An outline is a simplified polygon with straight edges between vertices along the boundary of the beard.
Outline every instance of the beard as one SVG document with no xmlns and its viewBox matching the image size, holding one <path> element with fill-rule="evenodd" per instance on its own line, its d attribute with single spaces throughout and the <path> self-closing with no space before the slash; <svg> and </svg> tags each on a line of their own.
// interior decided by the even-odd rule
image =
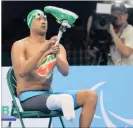
<svg viewBox="0 0 133 128">
<path fill-rule="evenodd" d="M 37 34 L 41 36 L 45 36 L 46 34 L 46 32 L 37 32 Z"/>
<path fill-rule="evenodd" d="M 41 36 L 45 36 L 46 34 L 46 30 L 35 30 L 35 34 L 36 33 Z"/>
</svg>

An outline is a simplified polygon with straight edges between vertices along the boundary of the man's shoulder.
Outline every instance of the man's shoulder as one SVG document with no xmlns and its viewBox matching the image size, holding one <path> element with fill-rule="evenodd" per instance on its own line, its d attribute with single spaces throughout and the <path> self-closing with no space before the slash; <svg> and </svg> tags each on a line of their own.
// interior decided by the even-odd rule
<svg viewBox="0 0 133 128">
<path fill-rule="evenodd" d="M 128 24 L 127 29 L 127 31 L 133 31 L 133 26 L 130 24 Z"/>
<path fill-rule="evenodd" d="M 60 43 L 60 47 L 64 47 L 63 48 L 65 47 L 61 44 Z"/>
<path fill-rule="evenodd" d="M 27 41 L 28 39 L 28 37 L 24 37 L 26 38 L 23 38 L 14 42 L 15 43 L 19 44 L 17 43 L 23 43 Z"/>
<path fill-rule="evenodd" d="M 125 28 L 123 32 L 122 37 L 128 37 L 130 34 L 132 37 L 133 30 L 133 26 L 129 24 L 128 24 L 126 28 Z"/>
<path fill-rule="evenodd" d="M 19 46 L 23 47 L 24 46 L 26 41 L 27 41 L 27 37 L 16 41 L 13 43 L 13 47 L 21 47 Z"/>
<path fill-rule="evenodd" d="M 61 44 L 60 43 L 60 48 L 65 50 L 65 47 Z"/>
</svg>

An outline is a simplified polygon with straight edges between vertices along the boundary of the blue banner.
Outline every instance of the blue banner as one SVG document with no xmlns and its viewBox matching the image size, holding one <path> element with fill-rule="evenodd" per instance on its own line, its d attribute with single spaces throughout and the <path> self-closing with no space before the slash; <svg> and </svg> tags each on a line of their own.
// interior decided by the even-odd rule
<svg viewBox="0 0 133 128">
<path fill-rule="evenodd" d="M 69 74 L 67 77 L 63 77 L 55 68 L 54 75 L 54 79 L 52 85 L 54 91 L 78 90 L 84 90 L 90 89 L 96 91 L 99 97 L 96 112 L 91 127 L 112 127 L 116 128 L 121 127 L 125 128 L 127 127 L 131 127 L 133 128 L 133 99 L 132 101 L 133 93 L 133 67 L 118 67 L 114 66 L 110 67 L 111 66 L 104 67 L 100 66 L 82 66 L 79 67 L 73 66 L 69 68 Z M 79 118 L 81 110 L 82 109 L 80 109 L 76 111 L 76 119 L 75 119 L 73 124 L 63 118 L 63 119 L 65 123 L 66 127 L 78 127 L 79 125 Z M 60 127 L 61 125 L 59 119 L 55 118 L 52 123 L 54 127 Z"/>
</svg>

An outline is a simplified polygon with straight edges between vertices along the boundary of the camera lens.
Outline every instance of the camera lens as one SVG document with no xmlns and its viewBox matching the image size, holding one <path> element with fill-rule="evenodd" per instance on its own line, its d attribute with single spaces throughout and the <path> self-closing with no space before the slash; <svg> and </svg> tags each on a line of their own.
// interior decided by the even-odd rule
<svg viewBox="0 0 133 128">
<path fill-rule="evenodd" d="M 103 19 L 99 21 L 100 26 L 102 26 L 102 27 L 106 25 L 106 21 L 107 20 Z"/>
</svg>

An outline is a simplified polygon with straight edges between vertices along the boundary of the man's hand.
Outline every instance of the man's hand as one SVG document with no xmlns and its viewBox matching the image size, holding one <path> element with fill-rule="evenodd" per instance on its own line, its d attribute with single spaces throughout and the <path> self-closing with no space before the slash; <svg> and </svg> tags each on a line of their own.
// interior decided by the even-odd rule
<svg viewBox="0 0 133 128">
<path fill-rule="evenodd" d="M 112 24 L 109 25 L 109 30 L 108 31 L 111 35 L 112 37 L 115 32 L 114 28 Z"/>
<path fill-rule="evenodd" d="M 59 71 L 63 76 L 67 76 L 69 71 L 69 65 L 67 59 L 66 50 L 65 49 L 61 44 L 60 47 L 60 52 L 57 56 L 57 67 Z"/>
<path fill-rule="evenodd" d="M 60 53 L 60 44 L 56 44 L 58 45 L 53 45 L 48 51 L 47 50 L 45 54 L 46 56 L 50 54 L 55 54 L 56 55 Z"/>
<path fill-rule="evenodd" d="M 57 39 L 57 36 L 53 36 L 50 40 L 45 43 L 44 44 L 43 50 L 41 50 L 45 52 L 52 48 L 55 44 Z"/>
</svg>

